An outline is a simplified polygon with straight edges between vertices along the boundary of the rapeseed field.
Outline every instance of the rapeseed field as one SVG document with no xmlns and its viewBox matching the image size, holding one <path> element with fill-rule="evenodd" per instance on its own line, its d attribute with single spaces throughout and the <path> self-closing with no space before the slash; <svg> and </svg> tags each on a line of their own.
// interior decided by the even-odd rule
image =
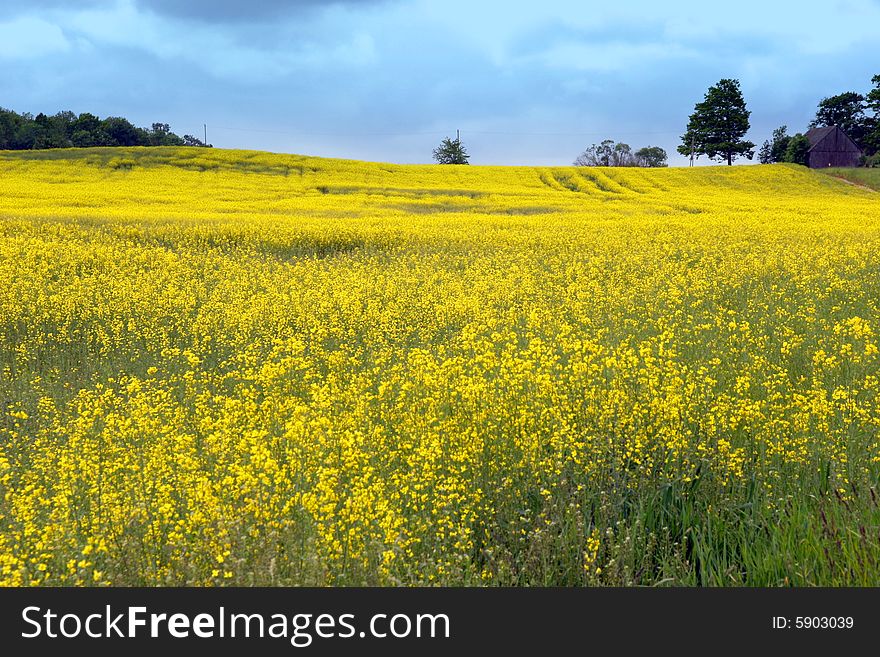
<svg viewBox="0 0 880 657">
<path fill-rule="evenodd" d="M 238 151 L 162 148 L 0 153 L 0 584 L 13 585 L 873 585 L 880 583 L 880 349 L 880 195 L 792 165 L 651 170 L 630 169 L 401 166 Z"/>
</svg>

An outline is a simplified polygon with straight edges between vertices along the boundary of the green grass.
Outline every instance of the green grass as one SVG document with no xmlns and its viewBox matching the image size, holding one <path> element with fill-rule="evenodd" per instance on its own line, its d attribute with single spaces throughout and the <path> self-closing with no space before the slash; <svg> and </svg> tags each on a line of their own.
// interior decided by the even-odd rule
<svg viewBox="0 0 880 657">
<path fill-rule="evenodd" d="M 860 185 L 876 190 L 880 191 L 880 168 L 830 168 L 826 169 L 822 169 L 821 172 L 834 177 L 841 178 L 852 183 Z"/>
</svg>

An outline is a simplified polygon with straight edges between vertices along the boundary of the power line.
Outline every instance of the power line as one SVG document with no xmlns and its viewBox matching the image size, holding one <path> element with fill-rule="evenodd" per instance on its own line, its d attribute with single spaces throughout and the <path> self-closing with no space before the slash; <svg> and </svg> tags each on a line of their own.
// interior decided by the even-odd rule
<svg viewBox="0 0 880 657">
<path fill-rule="evenodd" d="M 392 137 L 403 136 L 426 136 L 446 134 L 442 131 L 401 133 L 379 132 L 332 132 L 310 131 L 294 131 L 274 130 L 255 128 L 245 128 L 218 126 L 212 126 L 216 130 L 224 130 L 246 132 L 254 132 L 289 135 L 294 136 L 334 136 L 339 137 L 378 136 Z"/>
<path fill-rule="evenodd" d="M 213 126 L 215 130 L 277 134 L 302 137 L 313 136 L 346 137 L 397 137 L 420 136 L 435 136 L 449 134 L 450 131 L 386 132 L 353 132 L 293 131 L 256 128 L 247 128 L 223 126 Z M 546 137 L 552 136 L 567 137 L 584 137 L 607 136 L 613 132 L 615 137 L 621 137 L 671 135 L 679 135 L 680 131 L 617 132 L 612 131 L 590 132 L 541 132 L 468 130 L 469 134 L 497 136 L 523 136 Z"/>
<path fill-rule="evenodd" d="M 522 136 L 608 136 L 611 132 L 615 136 L 636 136 L 659 135 L 678 135 L 679 131 L 628 132 L 607 131 L 595 132 L 531 132 L 513 131 L 507 132 L 468 130 L 472 134 L 495 135 L 511 136 L 515 135 Z"/>
</svg>

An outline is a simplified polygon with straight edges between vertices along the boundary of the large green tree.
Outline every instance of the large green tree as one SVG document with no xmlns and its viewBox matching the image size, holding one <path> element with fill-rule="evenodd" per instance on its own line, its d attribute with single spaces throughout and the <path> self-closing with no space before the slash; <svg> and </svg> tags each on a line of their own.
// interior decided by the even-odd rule
<svg viewBox="0 0 880 657">
<path fill-rule="evenodd" d="M 107 117 L 102 122 L 101 126 L 103 130 L 111 139 L 113 145 L 124 146 L 131 146 L 146 145 L 145 133 L 142 129 L 140 130 L 129 121 L 122 117 Z"/>
<path fill-rule="evenodd" d="M 866 114 L 866 97 L 861 94 L 852 91 L 821 99 L 819 103 L 815 117 L 809 124 L 809 128 L 832 126 L 839 126 L 860 148 L 864 149 L 866 145 L 866 138 L 871 132 L 870 119 Z"/>
<path fill-rule="evenodd" d="M 677 151 L 686 156 L 693 154 L 695 158 L 706 154 L 711 160 L 724 161 L 730 166 L 739 157 L 753 159 L 755 144 L 744 139 L 750 127 L 749 120 L 750 113 L 747 109 L 741 91 L 739 81 L 734 79 L 723 79 L 708 89 L 703 101 L 696 104 L 694 112 L 689 118 L 686 133 L 681 137 L 682 142 Z"/>
<path fill-rule="evenodd" d="M 872 81 L 874 88 L 867 94 L 866 99 L 867 109 L 874 114 L 869 120 L 870 122 L 865 140 L 866 150 L 870 153 L 880 153 L 880 74 L 873 76 Z"/>
<path fill-rule="evenodd" d="M 90 113 L 81 113 L 76 119 L 71 127 L 71 140 L 74 146 L 79 147 L 107 146 L 112 145 L 112 141 L 108 134 L 103 130 L 101 120 L 96 116 Z"/>
</svg>

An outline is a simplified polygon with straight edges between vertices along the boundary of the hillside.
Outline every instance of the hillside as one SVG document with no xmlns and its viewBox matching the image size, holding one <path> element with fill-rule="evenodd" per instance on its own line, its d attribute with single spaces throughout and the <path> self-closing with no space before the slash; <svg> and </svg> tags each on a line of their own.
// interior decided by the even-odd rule
<svg viewBox="0 0 880 657">
<path fill-rule="evenodd" d="M 211 149 L 113 149 L 0 153 L 0 481 L 0 585 L 182 585 L 874 585 L 880 573 L 878 482 L 880 475 L 880 194 L 795 166 L 634 169 L 406 166 Z"/>
<path fill-rule="evenodd" d="M 16 192 L 12 198 L 28 198 L 38 207 L 48 189 L 55 207 L 80 207 L 76 198 L 67 202 L 65 195 L 89 195 L 91 206 L 110 207 L 120 204 L 116 189 L 106 183 L 142 189 L 152 211 L 167 210 L 174 216 L 193 211 L 210 214 L 227 203 L 261 203 L 258 211 L 269 215 L 319 207 L 343 206 L 360 215 L 379 209 L 394 216 L 412 211 L 493 214 L 550 214 L 581 210 L 600 201 L 604 211 L 620 212 L 634 203 L 651 213 L 704 212 L 740 205 L 738 194 L 760 193 L 764 197 L 779 196 L 782 203 L 789 199 L 824 198 L 837 194 L 858 198 L 859 192 L 834 183 L 806 169 L 783 165 L 726 169 L 722 167 L 676 168 L 653 170 L 630 168 L 443 167 L 435 165 L 397 165 L 242 151 L 190 148 L 106 148 L 13 152 L 0 152 L 0 166 L 8 185 L 16 185 L 15 176 L 27 176 L 33 184 Z M 175 183 L 186 189 L 186 195 L 166 183 L 173 168 Z M 264 174 L 251 179 L 243 174 Z M 228 215 L 228 207 L 219 214 Z"/>
<path fill-rule="evenodd" d="M 846 180 L 854 184 L 859 185 L 880 191 L 880 168 L 860 168 L 856 169 L 848 168 L 829 168 L 821 171 L 828 175 Z"/>
</svg>

